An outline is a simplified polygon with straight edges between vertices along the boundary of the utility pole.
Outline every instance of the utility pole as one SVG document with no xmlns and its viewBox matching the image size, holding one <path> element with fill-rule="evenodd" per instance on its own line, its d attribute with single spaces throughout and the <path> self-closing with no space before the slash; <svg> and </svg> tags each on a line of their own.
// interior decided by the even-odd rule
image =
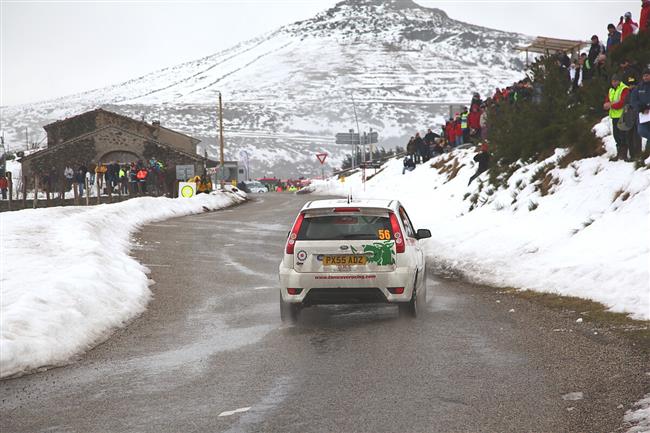
<svg viewBox="0 0 650 433">
<path fill-rule="evenodd" d="M 224 189 L 225 179 L 225 171 L 224 148 L 223 125 L 222 95 L 219 90 L 219 119 L 220 141 L 220 168 L 221 174 L 220 185 L 222 190 Z"/>
<path fill-rule="evenodd" d="M 360 135 L 360 131 L 356 107 L 356 103 L 355 103 L 353 94 L 352 92 L 350 93 L 351 97 L 353 106 L 353 110 L 355 118 L 355 120 L 357 128 L 357 135 L 360 141 L 361 136 Z M 362 157 L 362 162 L 365 162 L 365 151 Z M 356 158 L 356 144 L 355 147 L 354 155 Z"/>
</svg>

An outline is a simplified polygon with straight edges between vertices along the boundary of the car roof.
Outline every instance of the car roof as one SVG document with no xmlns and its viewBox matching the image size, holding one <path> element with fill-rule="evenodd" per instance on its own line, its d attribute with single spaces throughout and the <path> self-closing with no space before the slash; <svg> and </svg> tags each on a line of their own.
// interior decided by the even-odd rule
<svg viewBox="0 0 650 433">
<path fill-rule="evenodd" d="M 325 209 L 339 207 L 354 207 L 396 210 L 399 206 L 399 202 L 396 200 L 382 199 L 353 199 L 349 201 L 346 199 L 329 199 L 327 200 L 322 200 L 310 201 L 303 206 L 302 210 L 308 210 Z"/>
</svg>

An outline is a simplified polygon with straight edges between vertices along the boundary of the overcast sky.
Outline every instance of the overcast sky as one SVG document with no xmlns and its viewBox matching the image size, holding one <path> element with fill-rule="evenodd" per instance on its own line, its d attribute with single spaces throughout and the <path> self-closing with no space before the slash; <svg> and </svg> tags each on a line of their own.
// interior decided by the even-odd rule
<svg viewBox="0 0 650 433">
<path fill-rule="evenodd" d="M 118 83 L 162 68 L 209 55 L 247 39 L 297 20 L 305 19 L 336 4 L 338 0 L 176 1 L 0 1 L 1 40 L 0 67 L 0 105 L 11 105 L 53 98 Z M 438 1 L 414 0 L 420 5 L 444 9 L 452 18 L 479 25 L 527 34 L 585 40 L 595 33 L 605 38 L 607 22 L 616 22 L 625 11 L 632 11 L 634 20 L 638 20 L 641 0 L 597 1 L 472 0 Z"/>
</svg>

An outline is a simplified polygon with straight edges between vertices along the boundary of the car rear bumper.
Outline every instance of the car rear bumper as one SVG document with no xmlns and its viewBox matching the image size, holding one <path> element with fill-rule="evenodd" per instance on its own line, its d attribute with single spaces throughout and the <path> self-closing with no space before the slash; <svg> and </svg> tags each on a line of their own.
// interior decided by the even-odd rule
<svg viewBox="0 0 650 433">
<path fill-rule="evenodd" d="M 393 303 L 408 302 L 411 298 L 415 277 L 415 270 L 408 268 L 398 268 L 392 272 L 362 273 L 298 273 L 292 269 L 280 268 L 279 274 L 282 299 L 286 302 L 295 303 L 303 303 L 307 305 L 359 303 L 372 303 L 376 302 Z M 404 287 L 403 294 L 392 294 L 388 288 Z M 287 288 L 298 288 L 303 290 L 298 294 L 294 295 L 288 295 Z"/>
</svg>

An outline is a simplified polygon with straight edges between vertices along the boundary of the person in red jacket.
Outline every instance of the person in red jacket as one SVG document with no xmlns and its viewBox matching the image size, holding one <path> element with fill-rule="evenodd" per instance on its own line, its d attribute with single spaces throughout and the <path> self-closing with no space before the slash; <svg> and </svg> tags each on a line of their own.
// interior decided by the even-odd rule
<svg viewBox="0 0 650 433">
<path fill-rule="evenodd" d="M 460 117 L 460 115 L 458 115 L 455 120 L 455 146 L 459 146 L 463 144 L 463 132 L 462 123 Z"/>
<path fill-rule="evenodd" d="M 617 28 L 621 33 L 621 43 L 629 36 L 635 33 L 639 28 L 638 24 L 633 21 L 632 18 L 631 12 L 626 12 L 624 16 L 625 17 L 621 17 Z"/>
<path fill-rule="evenodd" d="M 650 30 L 650 0 L 642 0 L 642 4 L 639 22 L 639 31 L 641 32 Z"/>
<path fill-rule="evenodd" d="M 0 190 L 2 198 L 2 200 L 5 200 L 7 197 L 8 182 L 4 175 L 2 176 L 0 176 Z"/>
<path fill-rule="evenodd" d="M 448 122 L 446 123 L 445 128 L 447 143 L 449 146 L 453 146 L 455 143 L 455 125 L 453 121 L 454 120 L 450 118 Z"/>
<path fill-rule="evenodd" d="M 468 125 L 470 129 L 470 136 L 475 137 L 480 135 L 480 131 L 481 127 L 480 122 L 481 110 L 479 104 L 473 104 L 471 107 L 470 112 L 468 116 Z"/>
</svg>

